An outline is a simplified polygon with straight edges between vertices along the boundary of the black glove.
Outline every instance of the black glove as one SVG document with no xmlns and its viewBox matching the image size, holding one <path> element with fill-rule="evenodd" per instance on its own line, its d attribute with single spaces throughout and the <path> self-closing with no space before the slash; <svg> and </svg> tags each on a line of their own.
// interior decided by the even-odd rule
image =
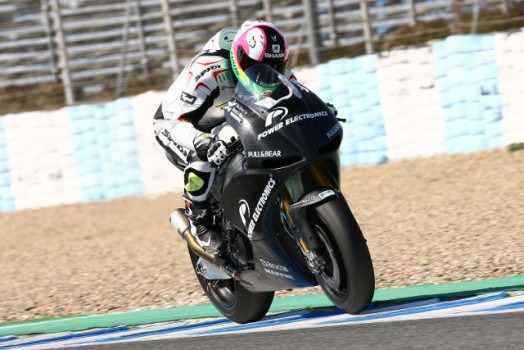
<svg viewBox="0 0 524 350">
<path fill-rule="evenodd" d="M 207 156 L 209 148 L 214 141 L 216 140 L 216 136 L 211 134 L 203 134 L 194 138 L 193 142 L 197 155 L 201 160 L 206 161 L 208 160 Z"/>
<path fill-rule="evenodd" d="M 230 155 L 230 151 L 229 151 L 225 142 L 217 138 L 211 145 L 208 150 L 207 157 L 208 161 L 216 165 L 216 166 L 220 166 Z"/>
<path fill-rule="evenodd" d="M 328 102 L 327 101 L 326 105 L 331 111 L 334 114 L 335 118 L 338 114 L 338 111 L 332 103 Z"/>
<path fill-rule="evenodd" d="M 204 161 L 208 161 L 213 164 L 217 166 L 221 165 L 225 160 L 229 157 L 230 153 L 225 142 L 219 139 L 215 135 L 209 134 L 203 134 L 196 137 L 193 141 L 194 146 L 197 154 L 200 159 Z"/>
</svg>

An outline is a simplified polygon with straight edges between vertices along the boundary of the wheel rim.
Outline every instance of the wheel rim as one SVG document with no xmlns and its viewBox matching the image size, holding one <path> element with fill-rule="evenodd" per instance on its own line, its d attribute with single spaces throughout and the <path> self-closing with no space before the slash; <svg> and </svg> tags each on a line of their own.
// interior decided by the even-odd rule
<svg viewBox="0 0 524 350">
<path fill-rule="evenodd" d="M 332 242 L 327 234 L 325 229 L 320 225 L 316 224 L 316 229 L 318 236 L 323 244 L 323 246 L 319 251 L 320 255 L 325 259 L 325 264 L 319 277 L 322 282 L 321 285 L 326 289 L 325 291 L 333 298 L 339 301 L 345 301 L 348 297 L 348 285 L 346 275 L 340 255 L 338 250 Z"/>
<path fill-rule="evenodd" d="M 210 280 L 206 281 L 209 291 L 216 301 L 227 307 L 230 307 L 234 305 L 236 300 L 236 292 L 234 280 L 230 279 L 228 280 Z"/>
</svg>

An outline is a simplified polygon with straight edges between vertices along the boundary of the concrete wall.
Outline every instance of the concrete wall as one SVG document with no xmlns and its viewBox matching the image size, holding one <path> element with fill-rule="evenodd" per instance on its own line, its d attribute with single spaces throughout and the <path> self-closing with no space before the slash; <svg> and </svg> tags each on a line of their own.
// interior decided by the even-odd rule
<svg viewBox="0 0 524 350">
<path fill-rule="evenodd" d="M 426 156 L 442 153 L 467 152 L 524 141 L 524 30 L 518 32 L 471 36 L 452 36 L 434 43 L 349 59 L 338 59 L 314 67 L 294 69 L 297 78 L 327 101 L 334 103 L 342 117 L 349 119 L 343 126 L 345 135 L 341 148 L 341 164 L 375 164 L 397 159 Z M 0 213 L 49 205 L 110 199 L 131 195 L 157 194 L 182 188 L 182 176 L 166 159 L 153 134 L 152 118 L 165 92 L 148 92 L 132 98 L 122 98 L 106 104 L 79 105 L 50 112 L 30 112 L 0 117 Z"/>
</svg>

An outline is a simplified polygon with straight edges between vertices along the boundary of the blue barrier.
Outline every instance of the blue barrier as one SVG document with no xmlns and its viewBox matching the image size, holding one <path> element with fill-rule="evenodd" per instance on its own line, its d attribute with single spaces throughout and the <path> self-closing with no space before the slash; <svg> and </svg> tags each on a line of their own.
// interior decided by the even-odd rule
<svg viewBox="0 0 524 350">
<path fill-rule="evenodd" d="M 11 176 L 8 155 L 7 149 L 7 145 L 3 123 L 3 119 L 0 117 L 0 212 L 10 212 L 15 210 L 15 204 L 14 197 L 12 192 L 11 183 Z"/>
<path fill-rule="evenodd" d="M 93 201 L 118 198 L 130 195 L 138 195 L 144 193 L 144 187 L 142 173 L 138 159 L 138 150 L 133 117 L 133 107 L 130 99 L 122 98 L 110 103 L 98 105 L 86 105 L 71 107 L 69 109 L 71 140 L 73 147 L 73 155 L 82 193 L 83 201 Z"/>
<path fill-rule="evenodd" d="M 344 136 L 341 147 L 341 164 L 346 165 L 358 163 L 375 164 L 387 161 L 387 148 L 386 137 L 378 87 L 378 81 L 376 73 L 377 61 L 377 55 L 367 55 L 351 59 L 338 59 L 317 66 L 317 76 L 322 77 L 318 82 L 319 96 L 324 100 L 333 103 L 339 111 L 339 116 L 348 120 L 343 126 Z"/>
<path fill-rule="evenodd" d="M 493 35 L 463 36 L 450 36 L 441 42 L 433 44 L 433 55 L 435 59 L 434 71 L 436 78 L 436 87 L 439 93 L 439 100 L 442 110 L 446 148 L 448 153 L 476 151 L 488 147 L 502 146 L 502 100 L 498 86 L 498 70 Z"/>
</svg>

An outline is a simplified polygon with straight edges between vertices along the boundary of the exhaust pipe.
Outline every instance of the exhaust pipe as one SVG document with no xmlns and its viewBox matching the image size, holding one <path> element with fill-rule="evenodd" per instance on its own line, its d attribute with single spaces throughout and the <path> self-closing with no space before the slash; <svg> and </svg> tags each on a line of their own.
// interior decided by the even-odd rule
<svg viewBox="0 0 524 350">
<path fill-rule="evenodd" d="M 229 265 L 221 258 L 213 254 L 207 253 L 198 243 L 190 231 L 190 223 L 183 209 L 180 208 L 173 211 L 170 217 L 170 223 L 184 240 L 186 241 L 191 249 L 196 255 L 223 270 L 230 276 L 235 279 L 240 281 L 241 277 L 241 272 Z"/>
</svg>

